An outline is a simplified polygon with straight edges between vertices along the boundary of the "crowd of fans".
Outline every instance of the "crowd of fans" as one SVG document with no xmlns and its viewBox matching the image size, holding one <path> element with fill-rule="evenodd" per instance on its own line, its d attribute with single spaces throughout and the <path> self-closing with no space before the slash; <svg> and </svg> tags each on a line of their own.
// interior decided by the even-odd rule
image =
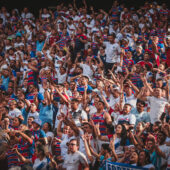
<svg viewBox="0 0 170 170">
<path fill-rule="evenodd" d="M 36 170 L 55 169 L 77 170 L 82 169 L 95 169 L 104 170 L 107 166 L 106 162 L 116 162 L 149 169 L 162 170 L 170 168 L 170 107 L 169 103 L 170 67 L 170 28 L 168 24 L 168 18 L 169 10 L 165 4 L 160 4 L 147 2 L 137 10 L 133 7 L 128 9 L 124 4 L 119 4 L 116 0 L 108 13 L 101 9 L 95 9 L 91 6 L 87 6 L 86 1 L 83 0 L 83 7 L 77 8 L 75 1 L 67 6 L 61 4 L 56 6 L 56 10 L 40 9 L 38 18 L 25 7 L 21 12 L 16 9 L 9 11 L 3 6 L 0 10 L 0 169 L 32 169 Z"/>
</svg>

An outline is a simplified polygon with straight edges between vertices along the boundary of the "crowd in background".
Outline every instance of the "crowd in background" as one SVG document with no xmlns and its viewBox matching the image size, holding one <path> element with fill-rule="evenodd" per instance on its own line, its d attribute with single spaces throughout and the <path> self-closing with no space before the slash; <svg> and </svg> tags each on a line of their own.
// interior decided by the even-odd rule
<svg viewBox="0 0 170 170">
<path fill-rule="evenodd" d="M 170 106 L 169 102 L 170 68 L 170 28 L 168 21 L 169 10 L 166 5 L 148 1 L 137 9 L 133 7 L 129 8 L 115 0 L 109 12 L 101 9 L 96 9 L 92 6 L 87 6 L 86 1 L 82 0 L 83 6 L 78 9 L 74 0 L 73 3 L 66 6 L 62 4 L 57 5 L 55 9 L 51 10 L 44 8 L 39 11 L 39 16 L 35 17 L 26 7 L 21 11 L 14 9 L 10 11 L 5 7 L 1 7 L 0 12 L 0 169 L 22 170 L 29 169 L 39 170 L 52 169 L 64 169 L 68 170 L 89 169 L 105 170 L 108 162 L 115 162 L 136 167 L 159 170 L 170 169 Z"/>
</svg>

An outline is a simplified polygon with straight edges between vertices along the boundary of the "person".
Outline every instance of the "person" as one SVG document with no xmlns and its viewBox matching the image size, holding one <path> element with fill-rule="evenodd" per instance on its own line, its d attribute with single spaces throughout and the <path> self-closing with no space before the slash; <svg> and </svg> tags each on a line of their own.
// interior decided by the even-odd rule
<svg viewBox="0 0 170 170">
<path fill-rule="evenodd" d="M 137 166 L 140 166 L 144 168 L 153 168 L 154 170 L 154 167 L 152 163 L 150 161 L 150 157 L 149 153 L 144 150 L 141 150 L 139 153 L 138 159 Z"/>
<path fill-rule="evenodd" d="M 53 114 L 52 106 L 51 101 L 50 97 L 51 99 L 51 97 L 49 93 L 48 94 L 47 90 L 46 88 L 44 96 L 44 100 L 39 104 L 40 111 L 39 112 L 39 118 L 42 122 L 43 125 L 45 122 L 48 122 L 52 124 Z"/>
<path fill-rule="evenodd" d="M 79 151 L 78 150 L 79 144 L 77 139 L 75 137 L 73 140 L 72 138 L 69 142 L 69 154 L 67 154 L 65 159 L 64 162 L 63 168 L 66 168 L 67 170 L 70 169 L 78 169 L 78 168 L 81 163 L 82 167 L 83 168 L 86 170 L 89 170 L 89 164 L 88 166 L 87 160 L 84 154 Z"/>
<path fill-rule="evenodd" d="M 140 122 L 144 122 L 145 123 L 150 122 L 150 117 L 148 113 L 144 111 L 145 103 L 146 102 L 138 100 L 136 105 L 137 105 L 135 109 L 131 111 L 131 114 L 134 114 L 136 118 L 136 122 L 135 126 Z"/>
<path fill-rule="evenodd" d="M 9 117 L 12 119 L 16 117 L 20 117 L 19 116 L 21 117 L 22 115 L 21 111 L 17 108 L 17 102 L 13 100 L 13 101 L 10 102 L 9 107 L 10 105 Z"/>
<path fill-rule="evenodd" d="M 119 44 L 118 45 L 115 41 L 116 36 L 113 32 L 112 34 L 108 36 L 109 42 L 103 42 L 103 43 L 106 47 L 105 51 L 106 55 L 106 64 L 105 62 L 106 68 L 105 66 L 106 70 L 107 72 L 110 68 L 110 71 L 115 63 L 120 63 L 120 58 L 121 50 Z"/>
<path fill-rule="evenodd" d="M 152 124 L 157 121 L 159 121 L 161 114 L 164 110 L 166 104 L 168 104 L 167 100 L 166 99 L 162 97 L 162 90 L 160 88 L 156 88 L 153 90 L 146 81 L 146 79 L 144 79 L 144 82 L 145 84 L 154 95 L 150 97 L 149 95 L 147 98 L 150 103 L 150 109 L 151 107 L 150 114 L 151 122 Z"/>
<path fill-rule="evenodd" d="M 66 158 L 66 154 L 68 153 L 68 148 L 67 144 L 69 141 L 71 139 L 76 135 L 72 129 L 68 126 L 68 132 L 66 133 L 64 129 L 66 128 L 66 125 L 64 126 L 63 131 L 62 133 L 61 128 L 63 121 L 63 119 L 61 118 L 57 128 L 57 136 L 58 136 L 57 140 L 61 139 L 59 140 L 61 140 L 60 142 L 61 156 L 63 160 Z"/>
<path fill-rule="evenodd" d="M 170 35 L 168 27 L 168 7 L 165 3 L 148 1 L 135 7 L 130 4 L 114 1 L 110 12 L 99 8 L 90 1 L 83 0 L 81 4 L 74 0 L 73 3 L 59 2 L 54 10 L 41 9 L 38 16 L 25 6 L 20 13 L 17 8 L 11 10 L 2 6 L 0 10 L 0 134 L 0 162 L 9 168 L 22 169 L 33 169 L 34 162 L 37 158 L 35 169 L 41 169 L 40 165 L 44 166 L 44 169 L 71 169 L 69 160 L 74 162 L 74 153 L 70 152 L 76 148 L 76 152 L 84 153 L 72 167 L 82 169 L 109 169 L 110 164 L 114 165 L 118 163 L 121 168 L 127 167 L 137 169 L 137 168 L 166 169 L 170 168 L 169 161 L 170 130 L 169 121 L 170 113 L 169 100 L 170 74 L 169 63 L 169 45 Z M 76 137 L 79 142 L 79 146 L 69 146 L 69 142 Z M 36 150 L 40 144 L 43 152 Z M 75 140 L 72 144 L 78 144 Z M 83 162 L 83 166 L 79 166 Z"/>
<path fill-rule="evenodd" d="M 127 131 L 124 125 L 122 124 L 117 124 L 116 129 L 115 127 L 114 143 L 115 152 L 118 158 L 122 157 L 123 152 L 124 154 L 123 147 L 123 146 L 128 145 L 129 145 L 129 142 L 127 136 Z M 99 126 L 98 125 L 96 126 L 97 130 L 97 134 L 100 140 L 105 141 L 111 141 L 113 136 L 113 135 L 110 134 L 106 136 L 101 136 L 99 129 Z"/>
<path fill-rule="evenodd" d="M 79 102 L 77 99 L 73 99 L 71 102 L 71 109 L 70 113 L 76 125 L 79 126 L 81 125 L 80 120 L 81 118 L 82 122 L 87 121 L 87 113 L 83 110 L 79 110 L 78 106 Z"/>
<path fill-rule="evenodd" d="M 87 41 L 87 37 L 83 34 L 83 29 L 82 28 L 78 28 L 77 30 L 77 34 L 75 38 L 75 49 L 74 47 L 75 51 L 75 55 L 74 53 L 75 57 L 79 51 L 80 52 L 82 53 L 84 49 L 85 45 Z"/>
<path fill-rule="evenodd" d="M 40 119 L 35 119 L 32 121 L 33 129 L 31 131 L 33 136 L 34 136 L 35 141 L 39 139 L 39 138 L 43 138 L 42 139 L 46 145 L 48 143 L 46 135 L 44 131 L 40 128 L 42 123 Z"/>
<path fill-rule="evenodd" d="M 52 125 L 48 122 L 46 122 L 44 123 L 42 128 L 46 135 L 48 142 L 48 151 L 51 152 L 51 145 L 54 135 L 52 131 Z"/>
<path fill-rule="evenodd" d="M 104 110 L 104 102 L 100 101 L 99 100 L 97 107 L 97 112 L 93 115 L 92 119 L 94 123 L 95 124 L 99 123 L 99 127 L 101 134 L 102 135 L 106 135 L 106 125 L 109 124 L 107 125 L 111 124 L 111 119 L 110 115 L 106 112 Z"/>
<path fill-rule="evenodd" d="M 45 149 L 43 145 L 38 145 L 36 148 L 36 154 L 37 158 L 35 160 L 33 164 L 33 169 L 42 168 L 40 169 L 45 169 L 47 168 L 50 161 L 50 160 L 47 156 L 46 158 Z M 32 164 L 32 161 L 31 160 L 26 158 L 20 154 L 17 148 L 12 149 L 14 150 L 14 151 L 22 162 L 29 164 Z"/>
<path fill-rule="evenodd" d="M 127 124 L 129 128 L 134 128 L 134 126 L 136 122 L 136 117 L 132 114 L 130 113 L 131 111 L 132 106 L 129 104 L 125 104 L 123 108 L 122 114 L 119 115 L 117 119 L 117 123 L 122 124 Z"/>
<path fill-rule="evenodd" d="M 30 106 L 29 112 L 27 118 L 32 117 L 34 117 L 34 119 L 38 119 L 39 117 L 39 113 L 37 111 L 37 107 L 35 103 L 31 103 Z"/>
</svg>

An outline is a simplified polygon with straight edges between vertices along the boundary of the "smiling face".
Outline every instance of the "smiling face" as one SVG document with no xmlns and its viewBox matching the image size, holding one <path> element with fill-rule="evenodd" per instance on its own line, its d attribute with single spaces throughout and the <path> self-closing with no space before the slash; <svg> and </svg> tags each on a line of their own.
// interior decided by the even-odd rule
<svg viewBox="0 0 170 170">
<path fill-rule="evenodd" d="M 131 107 L 132 106 L 128 105 L 125 104 L 123 108 L 123 114 L 125 114 L 125 115 L 130 113 L 131 109 Z"/>
<path fill-rule="evenodd" d="M 137 163 L 138 159 L 138 154 L 136 152 L 132 152 L 130 158 L 130 163 L 132 164 Z"/>
<path fill-rule="evenodd" d="M 117 134 L 121 134 L 122 132 L 122 126 L 121 125 L 117 125 L 116 128 L 115 134 L 116 133 Z"/>
<path fill-rule="evenodd" d="M 150 140 L 149 141 L 148 140 L 146 144 L 146 148 L 148 151 L 152 151 L 154 148 L 154 142 Z"/>
</svg>

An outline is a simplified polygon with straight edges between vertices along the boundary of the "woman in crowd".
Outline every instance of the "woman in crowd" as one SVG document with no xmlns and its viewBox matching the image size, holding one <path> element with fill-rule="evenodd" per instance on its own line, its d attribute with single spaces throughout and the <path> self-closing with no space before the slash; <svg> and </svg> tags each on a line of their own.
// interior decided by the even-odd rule
<svg viewBox="0 0 170 170">
<path fill-rule="evenodd" d="M 168 18 L 169 10 L 165 4 L 147 1 L 137 8 L 127 8 L 126 3 L 122 4 L 115 0 L 109 12 L 99 9 L 95 9 L 83 0 L 78 8 L 75 0 L 72 4 L 58 3 L 55 10 L 40 9 L 38 17 L 31 13 L 28 8 L 24 8 L 21 14 L 17 9 L 10 11 L 4 7 L 0 7 L 0 128 L 9 135 L 9 141 L 7 140 L 5 145 L 7 149 L 0 151 L 0 170 L 2 162 L 7 163 L 9 168 L 22 168 L 27 165 L 36 170 L 53 168 L 54 169 L 86 169 L 108 169 L 120 165 L 122 169 L 127 166 L 135 169 L 135 166 L 142 168 L 168 169 L 170 153 L 169 140 L 170 136 L 169 129 L 169 117 L 170 113 L 169 100 L 170 71 L 169 66 L 169 34 Z M 0 143 L 4 137 L 0 134 Z M 31 133 L 24 133 L 26 129 Z"/>
</svg>

